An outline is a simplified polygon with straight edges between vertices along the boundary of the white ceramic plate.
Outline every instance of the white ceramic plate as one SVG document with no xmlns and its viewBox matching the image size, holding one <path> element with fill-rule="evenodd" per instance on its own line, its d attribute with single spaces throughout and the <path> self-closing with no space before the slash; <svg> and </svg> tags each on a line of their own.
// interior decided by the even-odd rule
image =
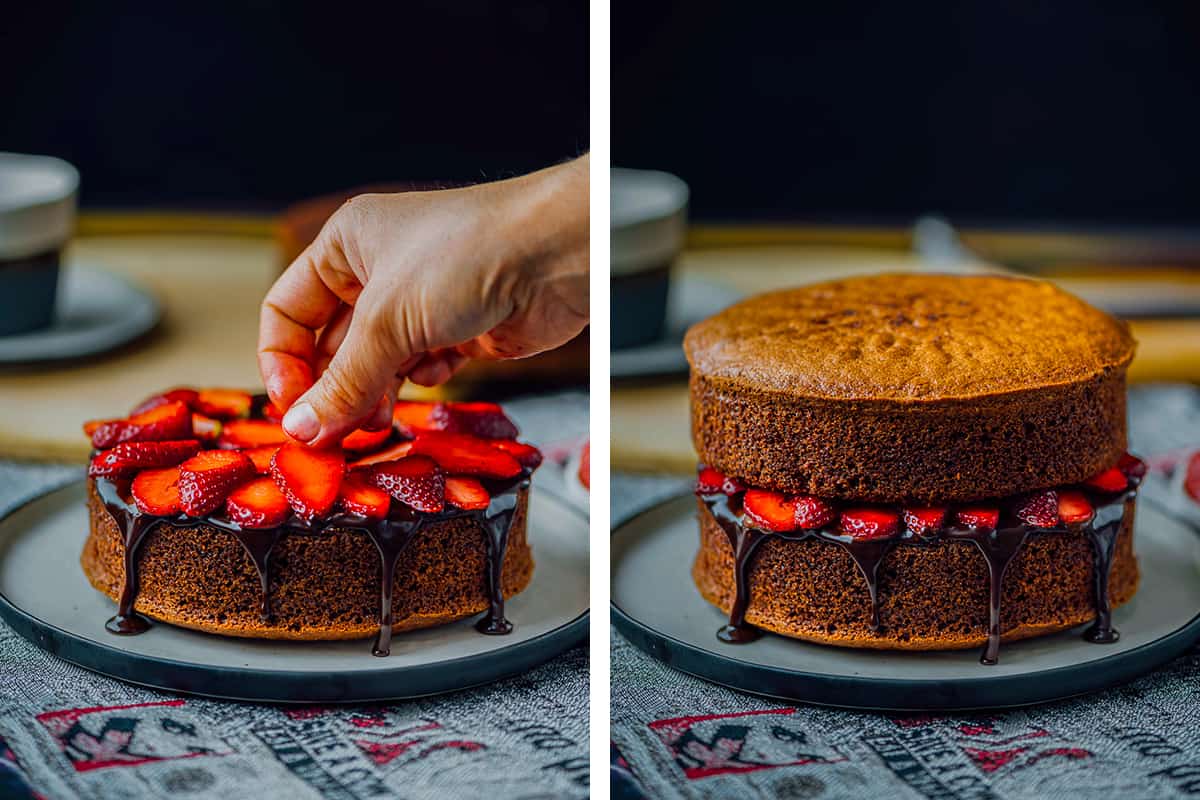
<svg viewBox="0 0 1200 800">
<path fill-rule="evenodd" d="M 715 635 L 726 616 L 702 599 L 689 574 L 699 542 L 695 499 L 690 495 L 670 500 L 622 524 L 612 537 L 612 616 L 617 628 L 640 648 L 677 669 L 736 689 L 795 700 L 848 707 L 899 710 L 998 707 L 1029 704 L 1081 694 L 1124 682 L 1182 653 L 1200 637 L 1200 537 L 1145 503 L 1139 503 L 1134 541 L 1142 572 L 1141 587 L 1132 601 L 1114 611 L 1114 623 L 1121 635 L 1118 643 L 1100 646 L 1083 641 L 1081 633 L 1086 626 L 1054 635 L 1001 645 L 999 665 L 981 666 L 978 650 L 913 653 L 848 649 L 807 643 L 769 633 L 750 644 L 733 645 L 720 642 Z"/>
<path fill-rule="evenodd" d="M 161 316 L 161 307 L 154 297 L 122 278 L 103 270 L 86 266 L 70 265 L 64 267 L 60 276 L 55 319 L 50 328 L 26 333 L 0 337 L 0 364 L 73 359 L 109 351 L 133 340 L 154 328 Z"/>
<path fill-rule="evenodd" d="M 334 642 L 280 642 L 222 637 L 155 622 L 146 634 L 119 638 L 106 632 L 104 625 L 116 604 L 90 586 L 77 561 L 89 527 L 82 481 L 38 497 L 0 521 L 0 614 L 21 634 L 53 654 L 95 671 L 139 684 L 183 692 L 254 701 L 301 702 L 365 701 L 413 697 L 475 686 L 520 673 L 560 653 L 586 637 L 588 608 L 588 525 L 580 513 L 535 486 L 530 497 L 529 535 L 536 565 L 531 585 L 505 605 L 515 630 L 508 636 L 483 636 L 473 629 L 473 620 L 395 635 L 388 658 L 372 657 L 369 640 Z"/>
</svg>

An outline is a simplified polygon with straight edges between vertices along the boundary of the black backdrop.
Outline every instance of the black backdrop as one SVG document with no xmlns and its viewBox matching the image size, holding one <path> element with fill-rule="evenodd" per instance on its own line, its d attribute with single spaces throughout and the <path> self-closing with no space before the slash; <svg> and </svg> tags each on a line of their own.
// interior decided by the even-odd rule
<svg viewBox="0 0 1200 800">
<path fill-rule="evenodd" d="M 531 170 L 581 153 L 588 148 L 588 10 L 585 2 L 360 2 L 117 3 L 4 2 L 0 16 L 0 150 L 55 154 L 78 164 L 83 175 L 83 203 L 94 206 L 162 205 L 180 207 L 274 208 L 289 201 L 366 182 L 393 180 L 473 181 Z"/>
<path fill-rule="evenodd" d="M 727 3 L 704 12 L 695 3 L 616 0 L 613 5 L 613 157 L 617 165 L 663 168 L 681 174 L 693 187 L 692 215 L 705 218 L 902 220 L 932 209 L 960 219 L 1190 224 L 1200 219 L 1200 4 L 1139 2 L 991 2 Z"/>
</svg>

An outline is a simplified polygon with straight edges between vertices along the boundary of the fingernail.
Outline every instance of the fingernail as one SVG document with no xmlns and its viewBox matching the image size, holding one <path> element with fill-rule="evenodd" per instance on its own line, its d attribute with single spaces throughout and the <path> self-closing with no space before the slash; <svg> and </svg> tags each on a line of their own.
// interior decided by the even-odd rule
<svg viewBox="0 0 1200 800">
<path fill-rule="evenodd" d="M 286 432 L 296 440 L 307 443 L 317 437 L 321 429 L 320 421 L 311 407 L 307 402 L 296 402 L 288 411 L 283 418 L 282 425 Z"/>
</svg>

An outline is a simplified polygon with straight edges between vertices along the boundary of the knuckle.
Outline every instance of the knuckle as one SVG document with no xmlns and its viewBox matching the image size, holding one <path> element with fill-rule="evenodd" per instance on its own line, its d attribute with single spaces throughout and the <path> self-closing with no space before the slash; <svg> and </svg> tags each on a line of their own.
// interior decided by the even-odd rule
<svg viewBox="0 0 1200 800">
<path fill-rule="evenodd" d="M 344 416 L 356 414 L 360 410 L 365 394 L 363 383 L 345 370 L 329 369 L 321 379 L 321 397 L 328 407 L 338 414 Z"/>
</svg>

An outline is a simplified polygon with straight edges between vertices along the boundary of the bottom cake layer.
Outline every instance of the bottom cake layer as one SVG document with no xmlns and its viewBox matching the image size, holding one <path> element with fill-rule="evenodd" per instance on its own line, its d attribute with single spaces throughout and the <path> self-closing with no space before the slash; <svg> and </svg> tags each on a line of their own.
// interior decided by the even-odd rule
<svg viewBox="0 0 1200 800">
<path fill-rule="evenodd" d="M 270 618 L 261 617 L 262 590 L 255 564 L 234 535 L 209 525 L 182 527 L 165 523 L 146 535 L 137 552 L 138 589 L 134 609 L 151 619 L 207 632 L 249 638 L 315 640 L 368 638 L 379 632 L 381 559 L 372 541 L 362 532 L 335 528 L 318 535 L 287 533 L 280 538 L 270 555 Z M 393 591 L 394 632 L 442 625 L 483 612 L 490 608 L 485 575 L 487 538 L 480 524 L 472 518 L 462 517 L 437 522 L 418 532 L 397 562 Z M 98 496 L 94 479 L 89 481 L 90 532 L 81 555 L 82 568 L 93 586 L 117 602 L 125 582 L 124 540 L 120 529 Z M 500 581 L 506 598 L 527 588 L 535 565 L 526 537 L 528 489 L 519 490 Z"/>
<path fill-rule="evenodd" d="M 749 601 L 745 617 L 747 623 L 786 636 L 829 645 L 859 648 L 910 650 L 964 649 L 987 643 L 989 612 L 989 576 L 987 563 L 973 542 L 944 540 L 929 544 L 898 543 L 886 554 L 878 570 L 878 630 L 871 630 L 871 604 L 866 581 L 848 552 L 835 542 L 817 540 L 791 541 L 771 535 L 760 544 L 748 568 Z M 1031 536 L 1006 570 L 1001 589 L 1001 639 L 1008 641 L 1049 634 L 1089 622 L 1096 617 L 1092 546 L 1080 532 L 1047 532 Z M 700 546 L 691 574 L 704 599 L 729 614 L 735 595 L 735 564 L 729 537 L 713 517 L 703 500 L 699 498 Z M 1114 608 L 1130 600 L 1138 587 L 1139 571 L 1133 548 L 1133 505 L 1130 500 L 1117 536 L 1109 581 L 1111 603 Z"/>
</svg>

